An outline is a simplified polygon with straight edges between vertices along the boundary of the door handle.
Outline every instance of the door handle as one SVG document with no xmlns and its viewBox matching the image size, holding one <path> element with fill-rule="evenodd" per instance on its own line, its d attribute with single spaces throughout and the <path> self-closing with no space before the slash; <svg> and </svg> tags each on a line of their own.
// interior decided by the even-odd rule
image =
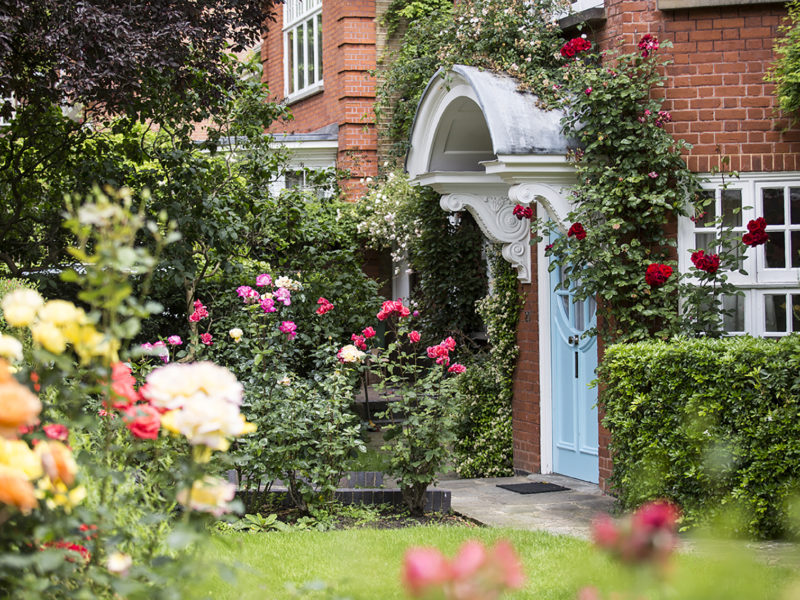
<svg viewBox="0 0 800 600">
<path fill-rule="evenodd" d="M 573 345 L 578 345 L 580 340 L 580 335 L 575 335 L 577 336 L 569 336 L 567 342 L 568 340 L 568 344 Z"/>
</svg>

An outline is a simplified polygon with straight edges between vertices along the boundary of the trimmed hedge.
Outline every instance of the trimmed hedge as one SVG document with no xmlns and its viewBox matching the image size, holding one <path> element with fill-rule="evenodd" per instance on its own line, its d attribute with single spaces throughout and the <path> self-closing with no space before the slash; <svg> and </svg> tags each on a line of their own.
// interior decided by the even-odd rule
<svg viewBox="0 0 800 600">
<path fill-rule="evenodd" d="M 600 406 L 605 412 L 604 424 L 610 431 L 614 470 L 611 482 L 624 508 L 629 510 L 652 498 L 667 498 L 682 506 L 685 526 L 705 521 L 730 510 L 740 511 L 749 534 L 759 537 L 774 537 L 798 532 L 798 526 L 789 524 L 788 505 L 800 488 L 800 336 L 791 336 L 777 341 L 745 337 L 717 339 L 687 339 L 610 346 L 598 371 L 601 385 Z"/>
</svg>

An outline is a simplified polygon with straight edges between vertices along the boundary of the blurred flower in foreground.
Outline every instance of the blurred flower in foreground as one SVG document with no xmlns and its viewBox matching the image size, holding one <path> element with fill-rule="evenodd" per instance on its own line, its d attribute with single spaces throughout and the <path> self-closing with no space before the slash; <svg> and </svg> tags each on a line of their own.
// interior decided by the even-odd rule
<svg viewBox="0 0 800 600">
<path fill-rule="evenodd" d="M 443 597 L 449 600 L 494 600 L 507 590 L 522 588 L 525 580 L 521 563 L 509 542 L 502 540 L 489 550 L 480 542 L 475 540 L 464 543 L 458 553 L 452 560 L 448 560 L 438 550 L 430 548 L 413 548 L 407 551 L 404 560 L 403 581 L 409 593 L 415 597 L 424 597 L 430 594 L 436 597 Z"/>
<path fill-rule="evenodd" d="M 644 505 L 631 515 L 621 520 L 614 520 L 607 515 L 600 515 L 592 522 L 592 536 L 595 543 L 626 563 L 638 563 L 651 561 L 663 563 L 677 546 L 677 524 L 680 514 L 676 506 L 666 501 L 654 501 Z"/>
</svg>

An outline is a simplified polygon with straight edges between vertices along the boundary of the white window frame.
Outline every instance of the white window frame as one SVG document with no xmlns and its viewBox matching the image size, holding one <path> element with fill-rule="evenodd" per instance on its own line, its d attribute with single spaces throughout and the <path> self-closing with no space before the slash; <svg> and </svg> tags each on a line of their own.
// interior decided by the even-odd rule
<svg viewBox="0 0 800 600">
<path fill-rule="evenodd" d="M 744 331 L 730 331 L 731 335 L 745 333 L 761 337 L 780 337 L 792 332 L 790 302 L 786 306 L 787 330 L 783 332 L 766 331 L 765 296 L 772 294 L 800 294 L 800 268 L 788 267 L 767 269 L 765 263 L 765 246 L 745 250 L 744 270 L 749 274 L 745 276 L 735 272 L 729 274 L 729 281 L 744 291 Z M 724 181 L 728 189 L 740 189 L 742 193 L 742 227 L 735 230 L 745 233 L 747 222 L 763 215 L 762 190 L 766 188 L 784 187 L 785 191 L 789 187 L 800 188 L 800 172 L 782 172 L 778 173 L 753 173 L 743 174 L 738 178 L 725 177 Z M 691 266 L 689 250 L 695 248 L 696 225 L 687 217 L 680 217 L 678 231 L 678 259 L 680 272 L 688 272 Z M 703 189 L 716 190 L 715 200 L 720 207 L 720 192 L 724 179 L 718 175 L 704 175 Z M 800 224 L 791 226 L 788 201 L 784 199 L 784 225 L 767 226 L 767 232 L 782 230 L 800 231 Z M 791 249 L 786 252 L 791 259 Z"/>
<path fill-rule="evenodd" d="M 284 94 L 288 103 L 292 103 L 322 91 L 323 86 L 321 34 L 322 22 L 322 0 L 286 0 L 283 10 L 283 56 L 284 78 Z M 298 54 L 298 35 L 299 31 L 303 31 L 303 39 L 307 39 L 310 34 L 313 51 L 313 57 L 307 57 L 308 43 L 303 50 L 303 65 L 313 66 L 313 81 L 301 81 L 308 73 L 308 69 L 303 70 L 296 58 Z"/>
</svg>

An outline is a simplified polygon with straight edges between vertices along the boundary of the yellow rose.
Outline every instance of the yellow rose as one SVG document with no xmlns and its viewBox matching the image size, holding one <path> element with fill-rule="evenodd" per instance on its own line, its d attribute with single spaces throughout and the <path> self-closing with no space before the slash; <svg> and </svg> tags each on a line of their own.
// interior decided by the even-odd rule
<svg viewBox="0 0 800 600">
<path fill-rule="evenodd" d="M 79 504 L 86 498 L 87 494 L 85 487 L 81 485 L 74 488 L 70 489 L 61 481 L 54 483 L 48 478 L 43 478 L 37 483 L 36 494 L 37 498 L 44 499 L 49 508 L 54 509 L 57 507 L 62 507 L 68 512 L 75 506 Z"/>
<path fill-rule="evenodd" d="M 86 316 L 84 311 L 70 302 L 63 300 L 52 300 L 45 303 L 43 307 L 38 310 L 38 319 L 60 327 L 73 323 L 77 323 L 82 324 L 86 322 Z"/>
<path fill-rule="evenodd" d="M 24 473 L 28 480 L 37 479 L 43 475 L 41 460 L 29 447 L 26 442 L 19 440 L 8 440 L 0 439 L 0 465 L 16 469 Z"/>
<path fill-rule="evenodd" d="M 12 361 L 21 361 L 23 357 L 23 346 L 16 338 L 4 334 L 0 334 L 0 357 L 6 358 Z"/>
<path fill-rule="evenodd" d="M 8 294 L 3 298 L 1 305 L 6 322 L 13 327 L 22 327 L 30 325 L 34 320 L 39 309 L 44 303 L 44 301 L 40 294 L 34 290 L 26 289 L 18 289 Z"/>
<path fill-rule="evenodd" d="M 59 328 L 53 324 L 47 321 L 43 321 L 35 323 L 31 328 L 32 337 L 35 342 L 54 354 L 59 354 L 63 353 L 66 347 L 66 340 L 63 334 Z"/>
</svg>

